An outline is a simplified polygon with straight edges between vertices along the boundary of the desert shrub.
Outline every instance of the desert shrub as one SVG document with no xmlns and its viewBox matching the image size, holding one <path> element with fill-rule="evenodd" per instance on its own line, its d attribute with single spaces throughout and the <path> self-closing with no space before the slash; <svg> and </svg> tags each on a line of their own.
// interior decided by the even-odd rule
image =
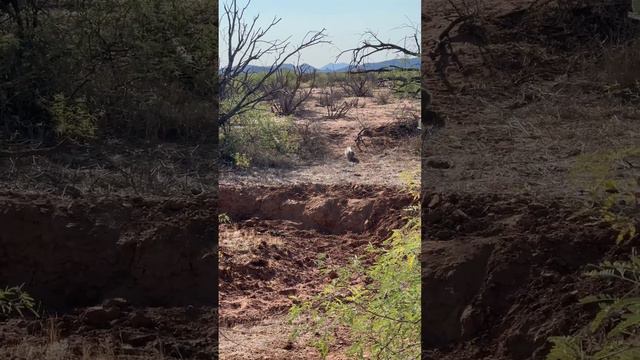
<svg viewBox="0 0 640 360">
<path fill-rule="evenodd" d="M 327 140 L 325 135 L 319 127 L 318 122 L 310 120 L 303 120 L 295 123 L 297 133 L 300 140 L 299 155 L 302 159 L 313 159 L 322 158 L 326 155 L 327 149 Z"/>
<path fill-rule="evenodd" d="M 342 91 L 333 87 L 330 87 L 320 93 L 318 100 L 318 104 L 323 107 L 328 107 L 326 106 L 334 105 L 343 99 L 345 95 Z"/>
<path fill-rule="evenodd" d="M 278 70 L 270 80 L 266 86 L 266 92 L 271 94 L 272 106 L 272 110 L 279 115 L 291 115 L 309 98 L 315 86 L 315 70 L 310 75 L 305 71 L 304 67 L 296 66 L 293 71 L 286 71 L 282 69 Z M 310 82 L 306 88 L 302 87 L 304 82 Z"/>
<path fill-rule="evenodd" d="M 332 119 L 336 119 L 345 117 L 352 109 L 357 108 L 358 104 L 358 99 L 354 99 L 346 102 L 346 100 L 340 103 L 333 103 L 326 106 L 327 112 L 327 118 Z"/>
<path fill-rule="evenodd" d="M 631 287 L 629 291 L 620 296 L 600 294 L 589 296 L 581 300 L 581 304 L 598 304 L 599 310 L 588 326 L 572 336 L 565 336 L 551 337 L 552 348 L 548 355 L 546 360 L 590 360 L 603 359 L 628 360 L 640 358 L 640 346 L 637 341 L 640 334 L 640 258 L 634 251 L 628 261 L 603 262 L 593 270 L 585 274 L 590 277 L 608 279 L 620 283 L 624 286 Z"/>
<path fill-rule="evenodd" d="M 299 151 L 300 141 L 295 125 L 291 119 L 285 117 L 277 118 L 267 111 L 261 110 L 252 110 L 241 115 L 234 117 L 220 134 L 219 144 L 221 159 L 231 163 L 241 168 L 246 168 L 252 166 L 286 166 Z"/>
<path fill-rule="evenodd" d="M 328 86 L 338 86 L 345 81 L 347 77 L 347 73 L 343 72 L 332 72 L 327 74 L 328 76 Z"/>
<path fill-rule="evenodd" d="M 321 88 L 328 87 L 330 83 L 329 78 L 329 73 L 320 73 L 316 74 L 316 82 L 315 80 L 316 87 Z"/>
<path fill-rule="evenodd" d="M 348 100 L 343 100 L 345 94 L 339 90 L 329 87 L 327 90 L 320 94 L 319 105 L 323 106 L 327 111 L 327 118 L 332 119 L 336 119 L 344 117 L 353 109 L 357 107 L 358 103 L 358 99 Z"/>
<path fill-rule="evenodd" d="M 347 266 L 335 269 L 324 266 L 324 261 L 317 262 L 324 274 L 333 272 L 338 275 L 317 295 L 308 300 L 300 301 L 290 309 L 289 316 L 292 323 L 300 320 L 305 323 L 297 325 L 293 334 L 294 338 L 308 332 L 315 334 L 311 341 L 323 358 L 327 356 L 334 340 L 333 333 L 339 328 L 347 328 L 352 344 L 347 353 L 354 358 L 401 359 L 419 359 L 421 351 L 420 343 L 421 293 L 420 262 L 419 258 L 421 245 L 419 211 L 418 207 L 412 207 L 405 225 L 393 233 L 385 242 L 382 248 L 369 245 L 368 254 L 376 259 L 371 266 L 366 266 L 362 259 L 356 257 Z"/>
<path fill-rule="evenodd" d="M 421 86 L 419 81 L 408 81 L 400 84 L 394 85 L 394 92 L 402 98 L 419 98 L 420 96 Z"/>
<path fill-rule="evenodd" d="M 24 311 L 27 311 L 38 317 L 39 315 L 36 309 L 36 304 L 34 299 L 28 293 L 23 290 L 23 286 L 8 287 L 4 289 L 0 289 L 0 316 L 8 316 L 14 314 L 19 314 L 22 318 L 24 315 Z"/>
<path fill-rule="evenodd" d="M 608 359 L 624 360 L 640 358 L 640 346 L 637 341 L 640 334 L 640 258 L 634 250 L 628 261 L 605 261 L 586 273 L 588 277 L 605 279 L 617 282 L 614 288 L 619 289 L 616 294 L 594 294 L 579 300 L 583 304 L 598 304 L 599 310 L 591 322 L 571 336 L 556 336 L 548 339 L 553 344 L 546 360 L 585 360 Z M 592 198 L 595 204 L 601 211 L 603 219 L 611 224 L 618 232 L 617 243 L 628 242 L 636 238 L 636 227 L 640 216 L 637 197 L 640 193 L 640 179 L 628 181 L 613 180 L 616 165 L 627 156 L 640 154 L 640 148 L 627 148 L 626 149 L 586 155 L 581 157 L 572 171 L 583 175 L 581 180 L 587 184 L 591 184 Z"/>
<path fill-rule="evenodd" d="M 369 97 L 373 96 L 373 91 L 374 85 L 376 80 L 374 75 L 370 73 L 365 73 L 361 74 L 347 74 L 344 80 L 340 83 L 342 88 L 348 96 L 359 97 Z"/>
<path fill-rule="evenodd" d="M 407 128 L 411 129 L 416 128 L 420 123 L 420 112 L 413 107 L 406 104 L 400 104 L 394 108 L 392 115 L 394 121 L 400 124 L 404 124 Z"/>
<path fill-rule="evenodd" d="M 415 98 L 420 96 L 420 83 L 421 79 L 419 70 L 392 70 L 390 71 L 384 72 L 377 74 L 378 81 L 391 82 L 392 91 L 398 96 L 402 98 Z"/>
<path fill-rule="evenodd" d="M 392 100 L 392 96 L 390 92 L 386 91 L 380 91 L 375 95 L 376 101 L 378 104 L 383 105 L 389 104 Z"/>
</svg>

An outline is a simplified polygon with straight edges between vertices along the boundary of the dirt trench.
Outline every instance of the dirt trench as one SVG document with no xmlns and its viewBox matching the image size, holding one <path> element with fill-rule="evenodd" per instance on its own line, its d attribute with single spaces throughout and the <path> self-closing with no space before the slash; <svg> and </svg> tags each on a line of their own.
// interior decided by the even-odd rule
<svg viewBox="0 0 640 360">
<path fill-rule="evenodd" d="M 231 218 L 231 224 L 222 224 L 220 228 L 220 358 L 229 360 L 240 359 L 303 359 L 318 358 L 319 354 L 302 339 L 292 341 L 289 336 L 293 328 L 287 324 L 286 315 L 293 302 L 291 296 L 305 298 L 317 293 L 331 278 L 319 271 L 318 259 L 323 258 L 327 265 L 345 265 L 351 256 L 365 254 L 364 248 L 370 243 L 379 244 L 390 234 L 390 230 L 399 227 L 403 221 L 402 209 L 411 203 L 411 196 L 398 188 L 366 185 L 297 185 L 282 187 L 225 187 L 220 190 L 220 211 Z M 329 355 L 331 359 L 343 359 L 339 346 L 345 347 L 347 343 L 339 344 L 337 349 Z"/>
<path fill-rule="evenodd" d="M 446 195 L 433 193 L 425 197 L 425 230 L 423 246 L 423 307 L 424 311 L 423 340 L 427 348 L 427 359 L 543 359 L 549 349 L 548 337 L 569 334 L 588 323 L 595 310 L 578 304 L 579 299 L 596 291 L 606 291 L 606 285 L 583 277 L 587 266 L 614 256 L 624 256 L 627 249 L 614 248 L 615 233 L 608 224 L 600 221 L 597 212 L 585 212 L 581 207 L 567 203 L 561 199 L 536 199 L 528 195 L 512 196 L 466 194 Z"/>
<path fill-rule="evenodd" d="M 24 284 L 24 289 L 36 299 L 44 316 L 40 320 L 29 316 L 0 319 L 0 357 L 22 359 L 79 357 L 84 350 L 96 356 L 113 354 L 119 358 L 156 358 L 161 355 L 170 358 L 210 359 L 215 352 L 216 286 L 217 262 L 215 257 L 216 223 L 215 199 L 213 195 L 190 198 L 166 198 L 119 196 L 66 199 L 40 193 L 30 194 L 5 192 L 0 194 L 0 258 L 0 277 L 3 285 L 13 286 Z"/>
</svg>

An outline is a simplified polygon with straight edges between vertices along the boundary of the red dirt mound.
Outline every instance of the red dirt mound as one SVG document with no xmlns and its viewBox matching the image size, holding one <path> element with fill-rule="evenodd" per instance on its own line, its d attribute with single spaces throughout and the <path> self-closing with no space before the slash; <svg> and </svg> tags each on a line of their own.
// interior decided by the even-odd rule
<svg viewBox="0 0 640 360">
<path fill-rule="evenodd" d="M 397 188 L 367 185 L 296 185 L 282 188 L 264 186 L 244 187 L 220 187 L 219 211 L 228 215 L 234 220 L 245 220 L 253 217 L 268 220 L 287 220 L 295 222 L 299 229 L 312 229 L 324 234 L 360 233 L 374 229 L 381 220 L 393 209 L 399 209 L 410 204 L 411 199 L 409 195 Z"/>
</svg>

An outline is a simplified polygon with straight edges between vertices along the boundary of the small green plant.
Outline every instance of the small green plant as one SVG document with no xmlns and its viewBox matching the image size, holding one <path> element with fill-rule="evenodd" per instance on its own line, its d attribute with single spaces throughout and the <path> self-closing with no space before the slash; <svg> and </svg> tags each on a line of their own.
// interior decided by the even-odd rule
<svg viewBox="0 0 640 360">
<path fill-rule="evenodd" d="M 325 253 L 318 253 L 315 260 L 316 267 L 322 271 L 324 268 L 326 271 L 325 267 L 327 259 L 327 254 Z"/>
<path fill-rule="evenodd" d="M 553 346 L 546 360 L 597 360 L 604 359 L 625 360 L 640 359 L 640 342 L 638 342 L 640 334 L 640 258 L 634 250 L 628 261 L 603 262 L 593 270 L 587 272 L 586 276 L 598 278 L 610 279 L 630 285 L 631 289 L 621 296 L 601 295 L 593 295 L 580 300 L 584 304 L 598 304 L 599 310 L 595 317 L 588 326 L 572 336 L 551 337 L 550 340 Z"/>
<path fill-rule="evenodd" d="M 225 213 L 220 213 L 222 214 L 218 214 L 218 223 L 221 224 L 231 224 L 231 219 L 229 215 Z"/>
<path fill-rule="evenodd" d="M 19 314 L 23 318 L 25 310 L 30 312 L 37 317 L 40 317 L 36 309 L 36 304 L 34 298 L 23 290 L 23 285 L 12 287 L 6 287 L 4 290 L 0 290 L 0 314 L 3 316 L 8 316 L 15 313 Z"/>
</svg>

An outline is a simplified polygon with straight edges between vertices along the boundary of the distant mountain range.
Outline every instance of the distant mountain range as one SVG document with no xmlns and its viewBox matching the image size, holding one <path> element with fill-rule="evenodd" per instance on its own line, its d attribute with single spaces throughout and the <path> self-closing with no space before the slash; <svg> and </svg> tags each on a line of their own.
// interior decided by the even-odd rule
<svg viewBox="0 0 640 360">
<path fill-rule="evenodd" d="M 414 57 L 416 58 L 402 59 L 394 59 L 373 63 L 369 63 L 359 66 L 357 70 L 377 70 L 387 68 L 420 69 L 420 58 Z M 315 70 L 320 73 L 339 72 L 348 72 L 351 68 L 349 63 L 331 63 L 318 68 L 316 68 L 308 64 L 302 64 L 301 66 L 305 72 L 311 72 Z M 250 73 L 257 73 L 269 71 L 270 66 L 262 66 L 248 65 L 246 71 Z M 291 70 L 296 66 L 292 64 L 283 64 L 282 69 Z"/>
</svg>

